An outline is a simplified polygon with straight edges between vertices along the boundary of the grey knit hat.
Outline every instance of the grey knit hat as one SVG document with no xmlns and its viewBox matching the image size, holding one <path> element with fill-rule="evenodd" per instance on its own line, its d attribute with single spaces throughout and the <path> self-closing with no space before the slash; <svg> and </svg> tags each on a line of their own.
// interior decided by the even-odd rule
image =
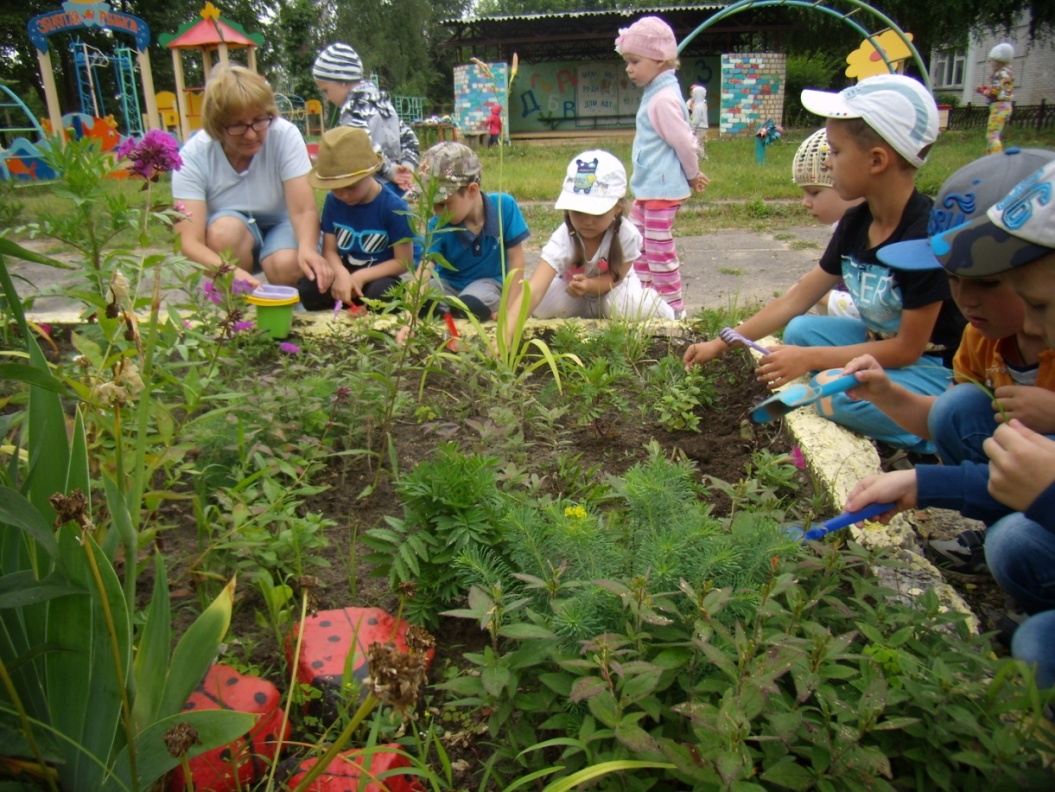
<svg viewBox="0 0 1055 792">
<path fill-rule="evenodd" d="M 315 79 L 349 83 L 360 82 L 363 78 L 363 67 L 361 59 L 352 47 L 343 43 L 335 43 L 326 47 L 318 56 L 313 65 L 312 74 Z"/>
</svg>

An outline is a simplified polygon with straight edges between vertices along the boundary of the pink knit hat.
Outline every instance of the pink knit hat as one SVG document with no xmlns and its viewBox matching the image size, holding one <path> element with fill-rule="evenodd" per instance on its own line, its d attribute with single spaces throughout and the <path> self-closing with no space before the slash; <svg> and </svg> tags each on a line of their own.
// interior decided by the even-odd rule
<svg viewBox="0 0 1055 792">
<path fill-rule="evenodd" d="M 622 55 L 631 54 L 659 61 L 669 61 L 677 58 L 677 45 L 673 31 L 669 25 L 657 16 L 646 16 L 633 23 L 630 27 L 621 29 L 615 43 L 615 50 Z"/>
</svg>

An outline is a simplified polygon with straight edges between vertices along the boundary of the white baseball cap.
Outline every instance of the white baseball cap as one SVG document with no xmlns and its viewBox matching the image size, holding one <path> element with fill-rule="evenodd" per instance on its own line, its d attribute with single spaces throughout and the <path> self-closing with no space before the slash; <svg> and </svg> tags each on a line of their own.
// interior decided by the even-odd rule
<svg viewBox="0 0 1055 792">
<path fill-rule="evenodd" d="M 594 215 L 602 215 L 609 211 L 626 195 L 627 187 L 626 170 L 617 158 L 605 150 L 588 150 L 574 157 L 568 166 L 561 193 L 555 204 L 555 209 L 576 211 Z"/>
<path fill-rule="evenodd" d="M 884 74 L 868 78 L 838 93 L 827 92 L 807 89 L 802 91 L 801 100 L 804 107 L 811 112 L 827 118 L 846 119 L 860 118 L 897 152 L 918 169 L 924 164 L 927 147 L 935 142 L 939 130 L 937 105 L 933 96 L 919 81 L 905 75 Z"/>
</svg>

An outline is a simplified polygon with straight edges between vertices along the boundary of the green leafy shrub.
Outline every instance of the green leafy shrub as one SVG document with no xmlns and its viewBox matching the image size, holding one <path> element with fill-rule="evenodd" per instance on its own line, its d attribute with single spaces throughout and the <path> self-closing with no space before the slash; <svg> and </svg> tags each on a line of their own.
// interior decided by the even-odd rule
<svg viewBox="0 0 1055 792">
<path fill-rule="evenodd" d="M 1030 674 L 1014 661 L 994 658 L 984 639 L 968 634 L 965 615 L 946 610 L 932 592 L 906 603 L 880 584 L 871 569 L 891 563 L 852 546 L 847 553 L 830 545 L 819 553 L 795 560 L 773 555 L 765 582 L 742 589 L 682 581 L 673 592 L 653 593 L 640 577 L 581 582 L 614 595 L 623 624 L 579 642 L 578 651 L 562 640 L 553 623 L 518 593 L 473 590 L 468 608 L 453 614 L 479 620 L 494 638 L 487 651 L 466 656 L 479 671 L 449 679 L 442 687 L 460 696 L 460 706 L 486 707 L 498 773 L 524 773 L 559 764 L 562 775 L 606 761 L 667 761 L 665 773 L 627 771 L 610 789 L 693 788 L 704 789 L 1042 789 L 1050 785 L 1051 739 L 1043 708 L 1053 694 L 1038 692 Z"/>
<path fill-rule="evenodd" d="M 439 447 L 432 459 L 423 462 L 407 473 L 396 485 L 404 510 L 404 518 L 385 517 L 388 527 L 371 529 L 364 534 L 363 541 L 372 551 L 365 559 L 375 565 L 375 574 L 388 576 L 392 586 L 412 582 L 416 585 L 416 596 L 407 603 L 405 613 L 409 619 L 435 627 L 439 610 L 468 589 L 465 573 L 453 563 L 470 548 L 491 547 L 498 542 L 501 519 L 508 506 L 508 497 L 497 488 L 496 459 L 480 454 L 465 454 L 452 442 Z"/>
</svg>

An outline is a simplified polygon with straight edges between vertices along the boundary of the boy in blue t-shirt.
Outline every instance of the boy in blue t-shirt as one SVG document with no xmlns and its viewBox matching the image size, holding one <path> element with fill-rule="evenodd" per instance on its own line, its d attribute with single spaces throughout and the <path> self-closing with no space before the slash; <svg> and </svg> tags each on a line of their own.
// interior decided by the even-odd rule
<svg viewBox="0 0 1055 792">
<path fill-rule="evenodd" d="M 916 393 L 938 396 L 949 386 L 952 370 L 946 368 L 957 348 L 964 321 L 952 300 L 947 278 L 940 272 L 901 272 L 878 261 L 877 249 L 895 242 L 926 237 L 932 202 L 915 188 L 914 179 L 938 134 L 937 107 L 932 95 L 920 82 L 901 74 L 871 77 L 837 94 L 806 89 L 801 99 L 808 110 L 827 117 L 828 165 L 838 195 L 845 200 L 864 197 L 864 203 L 847 211 L 818 265 L 780 297 L 770 303 L 736 329 L 749 339 L 759 339 L 786 326 L 783 342 L 760 360 L 757 379 L 776 389 L 805 374 L 818 372 L 814 383 L 838 376 L 830 371 L 863 354 L 872 354 L 887 370 L 891 379 Z M 933 443 L 903 430 L 873 405 L 839 394 L 817 403 L 818 414 L 856 432 L 913 452 L 934 453 Z M 805 315 L 842 277 L 862 318 Z M 686 366 L 705 364 L 730 349 L 723 340 L 692 344 L 683 357 Z"/>
<path fill-rule="evenodd" d="M 329 190 L 322 211 L 323 255 L 334 274 L 333 283 L 326 292 L 320 292 L 315 282 L 304 278 L 298 284 L 302 305 L 308 310 L 332 309 L 338 300 L 350 307 L 363 305 L 362 298 L 373 300 L 391 300 L 390 290 L 398 284 L 401 275 L 409 271 L 414 254 L 411 228 L 407 217 L 408 207 L 404 200 L 382 186 L 373 175 L 384 165 L 384 158 L 372 147 L 368 133 L 360 128 L 338 127 L 326 132 L 323 136 L 316 164 L 308 177 L 311 187 Z"/>
<path fill-rule="evenodd" d="M 468 311 L 480 321 L 490 320 L 497 313 L 501 299 L 504 279 L 524 270 L 524 253 L 522 243 L 529 237 L 529 230 L 515 199 L 506 193 L 483 193 L 480 184 L 482 166 L 476 153 L 462 143 L 441 142 L 429 149 L 422 158 L 420 173 L 428 197 L 430 184 L 435 183 L 434 215 L 427 225 L 432 238 L 428 254 L 440 256 L 451 266 L 433 265 L 445 295 L 458 297 Z M 510 299 L 517 297 L 521 277 L 513 280 Z M 466 316 L 462 310 L 452 307 L 450 312 L 457 317 Z"/>
</svg>

